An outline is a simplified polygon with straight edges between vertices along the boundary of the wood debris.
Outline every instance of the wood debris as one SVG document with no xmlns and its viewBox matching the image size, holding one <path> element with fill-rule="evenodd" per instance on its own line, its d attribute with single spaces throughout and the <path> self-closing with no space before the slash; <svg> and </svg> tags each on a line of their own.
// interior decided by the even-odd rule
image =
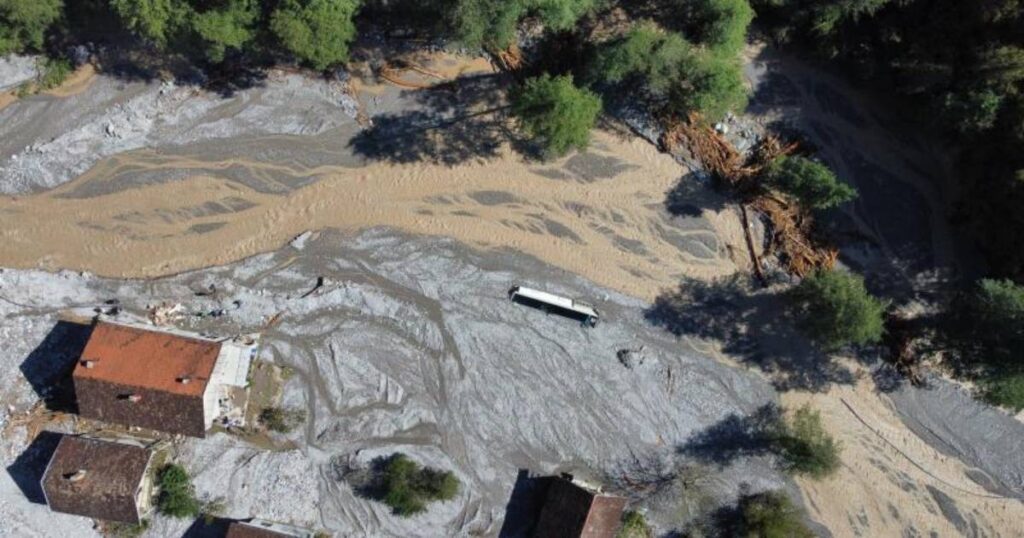
<svg viewBox="0 0 1024 538">
<path fill-rule="evenodd" d="M 778 252 L 784 260 L 790 273 L 803 277 L 816 269 L 834 267 L 839 252 L 833 247 L 821 244 L 815 237 L 812 214 L 800 207 L 788 202 L 764 187 L 759 179 L 765 167 L 776 157 L 794 153 L 800 148 L 797 142 L 785 144 L 773 136 L 765 137 L 746 162 L 735 148 L 725 138 L 702 122 L 697 116 L 693 115 L 684 120 L 670 120 L 661 141 L 663 148 L 672 153 L 684 151 L 704 165 L 718 184 L 726 187 L 740 197 L 740 208 L 747 245 L 756 276 L 765 285 L 766 281 L 750 230 L 751 224 L 747 216 L 747 207 L 762 214 L 770 224 L 769 247 L 765 253 Z"/>
</svg>

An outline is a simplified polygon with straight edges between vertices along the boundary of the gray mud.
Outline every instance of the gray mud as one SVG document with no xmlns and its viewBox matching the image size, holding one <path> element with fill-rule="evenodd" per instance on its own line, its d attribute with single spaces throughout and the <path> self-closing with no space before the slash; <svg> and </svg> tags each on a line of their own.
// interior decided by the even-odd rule
<svg viewBox="0 0 1024 538">
<path fill-rule="evenodd" d="M 276 253 L 258 256 L 235 265 L 149 281 L 116 281 L 75 274 L 8 270 L 0 274 L 3 317 L 0 333 L 15 345 L 2 353 L 5 376 L 0 379 L 0 398 L 15 405 L 4 418 L 26 410 L 35 397 L 18 368 L 54 326 L 56 314 L 73 306 L 84 312 L 115 297 L 129 313 L 161 301 L 180 302 L 193 314 L 224 308 L 228 313 L 218 318 L 188 316 L 179 326 L 225 334 L 257 330 L 277 313 L 281 322 L 265 331 L 261 358 L 292 367 L 296 373 L 285 386 L 284 405 L 307 410 L 308 421 L 292 438 L 300 447 L 297 451 L 265 452 L 221 433 L 201 441 L 187 441 L 178 449 L 194 474 L 200 495 L 211 498 L 228 493 L 226 517 L 262 516 L 327 529 L 341 535 L 431 536 L 499 533 L 520 468 L 542 474 L 569 471 L 601 482 L 640 501 L 651 484 L 673 475 L 686 458 L 679 453 L 688 440 L 731 415 L 744 416 L 777 399 L 771 386 L 757 375 L 706 357 L 643 321 L 644 304 L 515 252 L 479 253 L 446 239 L 416 238 L 373 229 L 351 240 L 333 232 L 314 234 Z M 357 496 L 338 470 L 400 449 L 421 461 L 455 471 L 465 486 L 455 501 L 433 505 L 427 513 L 407 520 L 390 515 L 384 505 Z M 744 483 L 757 490 L 784 485 L 767 456 L 742 455 L 723 461 L 704 491 L 715 502 L 729 502 Z M 510 302 L 505 293 L 514 284 L 535 286 L 595 303 L 605 319 L 596 329 Z M 650 500 L 650 519 L 664 531 L 682 523 L 678 503 Z M 9 484 L 1 489 L 0 515 L 19 512 L 25 502 Z M 150 535 L 179 534 L 182 524 L 157 517 Z M 637 351 L 628 367 L 617 356 L 622 348 Z M 325 283 L 319 291 L 303 298 L 321 276 Z M 217 298 L 194 295 L 215 285 Z M 7 447 L 16 456 L 25 439 Z M 69 516 L 53 515 L 64 524 Z"/>
</svg>

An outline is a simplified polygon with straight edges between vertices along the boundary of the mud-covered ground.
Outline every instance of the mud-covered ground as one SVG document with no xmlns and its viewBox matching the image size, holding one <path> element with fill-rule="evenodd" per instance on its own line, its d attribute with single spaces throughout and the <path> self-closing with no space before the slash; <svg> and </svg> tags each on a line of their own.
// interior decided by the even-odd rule
<svg viewBox="0 0 1024 538">
<path fill-rule="evenodd" d="M 307 411 L 307 423 L 291 436 L 301 447 L 296 451 L 267 452 L 224 434 L 185 443 L 175 450 L 195 476 L 199 494 L 209 498 L 226 496 L 228 517 L 259 516 L 327 529 L 344 536 L 496 534 L 505 522 L 505 511 L 521 468 L 538 473 L 573 472 L 634 495 L 686 459 L 681 454 L 691 437 L 733 415 L 745 416 L 776 399 L 771 386 L 756 374 L 722 364 L 682 345 L 644 320 L 642 302 L 602 288 L 533 259 L 513 253 L 485 254 L 465 249 L 452 241 L 371 231 L 351 240 L 333 232 L 303 239 L 300 245 L 233 265 L 154 281 L 112 281 L 74 274 L 9 271 L 0 274 L 4 340 L 17 344 L 4 350 L 0 398 L 13 405 L 4 418 L 23 414 L 37 397 L 20 374 L 36 379 L 57 367 L 58 355 L 31 349 L 48 338 L 61 311 L 86 311 L 116 297 L 126 313 L 144 313 L 146 306 L 161 301 L 181 302 L 191 314 L 226 308 L 222 318 L 186 318 L 180 326 L 233 333 L 259 330 L 275 314 L 281 321 L 264 332 L 261 358 L 294 369 L 286 386 L 282 405 Z M 357 496 L 338 470 L 402 450 L 423 462 L 455 471 L 464 485 L 456 500 L 434 506 L 424 515 L 405 520 L 390 515 L 386 506 Z M 505 293 L 516 283 L 592 300 L 606 319 L 595 329 L 510 302 Z M 703 492 L 722 502 L 735 497 L 741 482 L 756 490 L 784 485 L 767 455 L 724 460 Z M 18 532 L 49 532 L 51 518 L 39 518 L 41 508 L 27 504 L 5 475 L 0 514 L 24 521 Z M 651 518 L 666 528 L 679 521 L 678 505 L 652 506 Z M 24 448 L 26 440 L 14 428 L 4 447 L 6 464 Z M 157 518 L 151 535 L 174 535 L 185 524 Z M 62 524 L 88 526 L 85 519 L 55 515 Z M 620 349 L 640 350 L 624 365 L 617 356 Z M 194 296 L 216 285 L 217 299 Z M 322 276 L 325 285 L 304 298 Z M 48 343 L 57 352 L 58 336 Z M 508 531 L 523 522 L 508 521 Z"/>
<path fill-rule="evenodd" d="M 283 394 L 286 405 L 307 410 L 308 422 L 293 438 L 298 450 L 270 452 L 223 434 L 177 446 L 205 498 L 225 497 L 228 517 L 260 516 L 334 530 L 340 535 L 514 535 L 526 526 L 511 492 L 524 490 L 518 471 L 574 471 L 631 496 L 663 533 L 679 526 L 689 515 L 733 498 L 744 481 L 755 489 L 785 486 L 803 503 L 822 534 L 838 536 L 1019 536 L 1024 511 L 1024 427 L 1018 419 L 973 401 L 966 390 L 937 378 L 927 390 L 900 385 L 871 357 L 828 357 L 814 351 L 785 320 L 782 283 L 756 291 L 742 277 L 749 264 L 737 213 L 730 203 L 653 146 L 612 125 L 595 132 L 593 149 L 548 164 L 532 160 L 500 110 L 502 81 L 481 60 L 440 56 L 426 59 L 431 70 L 461 79 L 425 92 L 365 80 L 314 80 L 277 72 L 250 88 L 220 96 L 183 83 L 141 82 L 83 74 L 71 90 L 11 101 L 0 108 L 0 192 L 15 194 L 0 201 L 0 266 L 17 267 L 0 273 L 1 398 L 5 474 L 0 474 L 0 518 L 14 535 L 79 535 L 89 528 L 83 519 L 49 514 L 24 488 L 34 463 L 23 415 L 47 388 L 63 329 L 56 325 L 60 311 L 90 309 L 115 296 L 135 312 L 154 302 L 182 302 L 194 313 L 226 308 L 223 318 L 188 318 L 194 327 L 231 332 L 259 329 L 277 312 L 283 315 L 265 334 L 263 358 L 295 368 Z M 798 128 L 861 198 L 824 219 L 842 248 L 844 264 L 867 275 L 869 286 L 911 309 L 935 297 L 936 282 L 974 272 L 974 256 L 947 224 L 949 200 L 942 146 L 900 124 L 898 116 L 829 74 L 766 51 L 752 50 L 747 66 L 753 94 L 749 112 L 727 122 L 738 145 L 748 146 L 773 122 Z M 341 476 L 394 449 L 456 472 L 466 486 L 458 498 L 407 522 L 356 494 Z M 844 447 L 844 466 L 833 479 L 784 482 L 754 434 L 768 402 L 811 404 Z M 592 330 L 509 303 L 503 294 L 512 283 L 529 283 L 596 302 L 608 321 Z M 32 61 L 18 58 L 0 66 L 3 77 L 30 77 Z M 178 535 L 188 524 L 157 518 L 151 536 Z M 123 281 L 33 268 L 86 270 L 110 276 L 167 278 Z M 682 491 L 672 475 L 699 476 L 700 491 Z M 301 231 L 340 228 L 284 247 Z M 217 301 L 193 295 L 211 283 L 222 291 Z M 625 367 L 616 352 L 644 347 Z M 320 277 L 323 289 L 302 299 Z"/>
</svg>

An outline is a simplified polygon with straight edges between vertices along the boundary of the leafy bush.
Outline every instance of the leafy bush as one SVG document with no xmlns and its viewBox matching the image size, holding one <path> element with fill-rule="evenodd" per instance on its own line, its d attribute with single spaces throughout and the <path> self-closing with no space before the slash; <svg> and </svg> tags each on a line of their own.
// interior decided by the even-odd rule
<svg viewBox="0 0 1024 538">
<path fill-rule="evenodd" d="M 815 479 L 824 478 L 834 473 L 840 466 L 841 445 L 832 438 L 822 427 L 820 413 L 811 409 L 807 404 L 794 411 L 792 419 L 783 423 L 777 440 L 786 471 L 791 473 L 807 475 Z"/>
<path fill-rule="evenodd" d="M 546 74 L 528 80 L 513 96 L 512 110 L 525 132 L 542 144 L 548 156 L 559 156 L 574 148 L 584 149 L 589 141 L 589 131 L 594 125 L 601 110 L 601 99 L 589 90 L 576 88 L 570 75 L 552 77 Z"/>
<path fill-rule="evenodd" d="M 803 516 L 801 512 L 784 493 L 777 491 L 770 491 L 741 497 L 738 504 L 738 516 L 735 535 L 750 538 L 814 538 L 814 533 L 803 523 Z"/>
<path fill-rule="evenodd" d="M 880 342 L 884 330 L 883 315 L 888 304 L 873 297 L 868 293 L 860 276 L 837 270 L 820 270 L 805 278 L 791 293 L 791 299 L 795 309 L 800 328 L 811 338 L 827 350 L 835 350 L 847 345 L 861 345 Z"/>
<path fill-rule="evenodd" d="M 852 187 L 840 181 L 830 169 L 824 165 L 803 157 L 782 156 L 776 159 L 766 169 L 765 180 L 769 185 L 796 198 L 805 207 L 816 209 L 825 209 L 837 206 L 853 199 L 857 196 L 857 191 Z"/>
<path fill-rule="evenodd" d="M 384 463 L 382 482 L 382 501 L 391 507 L 396 515 L 407 517 L 424 511 L 427 503 L 434 501 L 445 501 L 453 499 L 459 490 L 460 484 L 457 478 L 450 472 L 428 468 L 422 468 L 404 454 L 396 453 Z"/>
<path fill-rule="evenodd" d="M 48 29 L 60 18 L 63 7 L 63 0 L 0 0 L 0 56 L 27 51 L 42 51 L 45 35 Z"/>
<path fill-rule="evenodd" d="M 148 519 L 143 519 L 140 523 L 135 524 L 120 522 L 106 522 L 103 529 L 103 534 L 108 538 L 139 538 L 148 529 L 149 525 Z"/>
<path fill-rule="evenodd" d="M 991 403 L 1008 407 L 1017 411 L 1024 409 L 1024 286 L 1020 286 L 1009 280 L 982 279 L 971 292 L 953 305 L 949 329 L 953 351 L 966 369 L 977 376 L 983 397 Z"/>
<path fill-rule="evenodd" d="M 305 420 L 305 413 L 300 410 L 288 410 L 277 407 L 267 407 L 262 410 L 258 417 L 259 422 L 265 426 L 269 430 L 280 433 L 288 433 Z"/>
<path fill-rule="evenodd" d="M 38 85 L 39 89 L 46 90 L 55 88 L 61 85 L 67 78 L 73 70 L 70 61 L 63 59 L 46 58 L 38 62 L 39 73 L 38 80 Z"/>
<path fill-rule="evenodd" d="M 348 59 L 348 45 L 355 35 L 356 30 L 352 18 L 358 6 L 358 0 L 285 0 L 273 14 L 270 26 L 285 48 L 294 54 L 301 60 L 316 69 L 323 70 L 330 66 L 343 62 Z"/>
<path fill-rule="evenodd" d="M 615 538 L 651 538 L 653 534 L 644 517 L 641 513 L 634 511 L 627 511 L 622 514 L 621 526 Z"/>
<path fill-rule="evenodd" d="M 200 502 L 196 499 L 194 489 L 187 471 L 182 466 L 175 464 L 168 464 L 161 469 L 158 476 L 159 492 L 157 507 L 161 514 L 177 518 L 195 518 L 200 512 Z"/>
</svg>

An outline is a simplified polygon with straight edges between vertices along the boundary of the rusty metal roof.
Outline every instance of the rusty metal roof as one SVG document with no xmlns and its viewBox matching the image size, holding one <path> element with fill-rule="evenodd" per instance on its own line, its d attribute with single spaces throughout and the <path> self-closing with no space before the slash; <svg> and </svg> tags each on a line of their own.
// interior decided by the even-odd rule
<svg viewBox="0 0 1024 538">
<path fill-rule="evenodd" d="M 626 499 L 621 497 L 600 494 L 581 487 L 568 480 L 558 479 L 551 484 L 534 533 L 535 538 L 614 538 L 618 530 Z"/>
<path fill-rule="evenodd" d="M 137 387 L 193 397 L 201 397 L 210 378 L 221 347 L 219 343 L 179 335 L 161 331 L 151 330 L 101 321 L 97 323 L 74 371 L 74 378 L 99 380 L 120 385 Z"/>
<path fill-rule="evenodd" d="M 64 435 L 59 442 L 42 479 L 42 486 L 48 504 L 52 510 L 104 520 L 136 523 L 139 519 L 135 498 L 135 494 L 150 464 L 151 451 L 142 447 L 116 442 Z"/>
</svg>

